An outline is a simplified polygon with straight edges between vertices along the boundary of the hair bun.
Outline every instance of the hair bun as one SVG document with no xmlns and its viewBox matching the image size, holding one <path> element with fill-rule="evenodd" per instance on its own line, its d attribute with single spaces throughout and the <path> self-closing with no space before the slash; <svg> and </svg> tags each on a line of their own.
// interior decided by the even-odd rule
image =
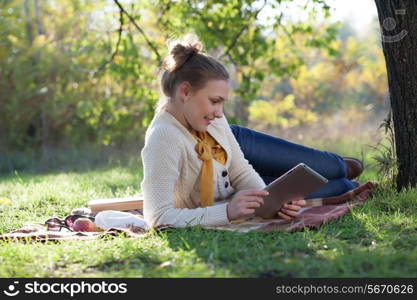
<svg viewBox="0 0 417 300">
<path fill-rule="evenodd" d="M 199 54 L 202 50 L 202 44 L 191 35 L 187 35 L 181 42 L 177 40 L 169 43 L 169 47 L 170 53 L 167 57 L 164 62 L 164 69 L 170 72 L 177 70 L 183 66 L 192 56 Z"/>
</svg>

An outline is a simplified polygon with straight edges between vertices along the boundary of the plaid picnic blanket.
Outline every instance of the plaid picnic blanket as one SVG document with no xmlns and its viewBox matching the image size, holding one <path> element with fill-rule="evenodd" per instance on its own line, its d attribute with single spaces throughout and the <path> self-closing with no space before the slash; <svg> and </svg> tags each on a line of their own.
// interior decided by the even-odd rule
<svg viewBox="0 0 417 300">
<path fill-rule="evenodd" d="M 233 231 L 240 232 L 247 232 L 255 230 L 260 231 L 272 231 L 281 230 L 289 232 L 299 231 L 305 228 L 316 228 L 328 222 L 339 218 L 348 213 L 352 206 L 356 206 L 368 200 L 372 192 L 376 186 L 376 182 L 367 182 L 352 190 L 344 194 L 335 197 L 323 198 L 319 198 L 307 200 L 307 205 L 301 209 L 300 214 L 295 218 L 291 220 L 275 219 L 263 219 L 259 217 L 254 217 L 247 219 L 236 220 L 227 225 L 219 226 L 205 226 L 204 229 Z M 104 231 L 96 232 L 49 231 L 46 228 L 42 223 L 27 223 L 21 228 L 2 235 L 0 235 L 0 240 L 13 241 L 42 241 L 83 240 L 88 240 L 112 236 L 118 236 L 122 235 L 129 238 L 136 238 L 144 236 L 148 231 L 142 228 L 137 227 L 121 228 L 110 228 Z M 160 231 L 166 228 L 171 228 L 174 226 L 164 225 L 153 229 Z M 128 211 L 141 216 L 142 210 Z"/>
<path fill-rule="evenodd" d="M 254 217 L 249 219 L 233 221 L 229 225 L 221 226 L 205 227 L 209 229 L 227 230 L 231 231 L 246 232 L 254 230 L 263 231 L 269 231 L 282 230 L 290 232 L 299 231 L 305 228 L 316 228 L 328 222 L 339 218 L 348 213 L 351 207 L 356 206 L 368 200 L 372 191 L 376 186 L 376 182 L 368 182 L 361 185 L 355 189 L 338 196 L 326 198 L 319 198 L 306 200 L 307 205 L 300 210 L 300 214 L 295 218 L 291 220 L 275 219 L 263 219 L 259 217 Z"/>
</svg>

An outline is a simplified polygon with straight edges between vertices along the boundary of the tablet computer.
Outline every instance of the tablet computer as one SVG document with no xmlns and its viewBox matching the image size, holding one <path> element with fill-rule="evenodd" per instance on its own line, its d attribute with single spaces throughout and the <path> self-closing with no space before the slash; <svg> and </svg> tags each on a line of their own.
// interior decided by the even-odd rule
<svg viewBox="0 0 417 300">
<path fill-rule="evenodd" d="M 278 178 L 276 179 L 263 189 L 268 191 L 270 195 L 263 197 L 264 204 L 255 209 L 255 215 L 264 218 L 278 218 L 277 213 L 281 208 L 283 204 L 300 198 L 304 198 L 324 185 L 329 181 L 327 179 L 302 162 Z"/>
</svg>

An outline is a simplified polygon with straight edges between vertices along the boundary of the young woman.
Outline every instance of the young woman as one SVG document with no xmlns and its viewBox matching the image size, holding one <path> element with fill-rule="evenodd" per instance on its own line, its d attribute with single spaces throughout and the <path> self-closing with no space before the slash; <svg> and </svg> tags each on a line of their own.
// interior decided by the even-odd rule
<svg viewBox="0 0 417 300">
<path fill-rule="evenodd" d="M 228 100 L 230 91 L 229 74 L 221 63 L 201 51 L 201 44 L 177 42 L 170 47 L 170 54 L 166 59 L 161 78 L 161 88 L 164 95 L 158 104 L 155 115 L 146 133 L 144 147 L 141 152 L 144 173 L 141 187 L 144 198 L 144 217 L 150 227 L 167 224 L 178 227 L 192 226 L 197 224 L 211 226 L 228 224 L 233 220 L 247 217 L 253 214 L 255 209 L 263 204 L 263 197 L 268 194 L 262 189 L 270 182 L 300 162 L 304 162 L 330 180 L 326 186 L 307 198 L 339 195 L 356 187 L 357 183 L 350 180 L 361 172 L 362 164 L 354 158 L 344 159 L 338 155 L 309 148 L 236 125 L 229 125 L 223 111 L 223 105 Z M 303 198 L 286 205 L 278 212 L 277 216 L 288 220 L 296 217 L 300 208 L 306 203 Z"/>
</svg>

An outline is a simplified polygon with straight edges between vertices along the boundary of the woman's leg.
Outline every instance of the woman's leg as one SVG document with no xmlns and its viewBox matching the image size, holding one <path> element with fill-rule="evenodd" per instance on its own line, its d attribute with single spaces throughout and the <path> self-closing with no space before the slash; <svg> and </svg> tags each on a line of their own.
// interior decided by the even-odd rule
<svg viewBox="0 0 417 300">
<path fill-rule="evenodd" d="M 308 197 L 308 198 L 333 196 L 341 194 L 356 187 L 356 183 L 346 179 L 346 165 L 341 156 L 325 151 L 321 151 L 294 143 L 257 131 L 237 125 L 230 125 L 231 129 L 239 144 L 245 157 L 267 184 L 283 174 L 296 165 L 303 162 L 328 179 L 330 180 L 325 186 Z"/>
<path fill-rule="evenodd" d="M 302 162 L 306 164 L 326 178 L 331 179 L 342 178 L 346 176 L 346 165 L 341 157 L 335 154 L 325 151 L 321 151 L 290 142 L 286 140 L 257 131 L 237 125 L 230 125 L 231 129 L 239 144 L 243 152 L 245 157 L 261 176 L 278 177 L 280 176 L 296 165 Z"/>
</svg>

